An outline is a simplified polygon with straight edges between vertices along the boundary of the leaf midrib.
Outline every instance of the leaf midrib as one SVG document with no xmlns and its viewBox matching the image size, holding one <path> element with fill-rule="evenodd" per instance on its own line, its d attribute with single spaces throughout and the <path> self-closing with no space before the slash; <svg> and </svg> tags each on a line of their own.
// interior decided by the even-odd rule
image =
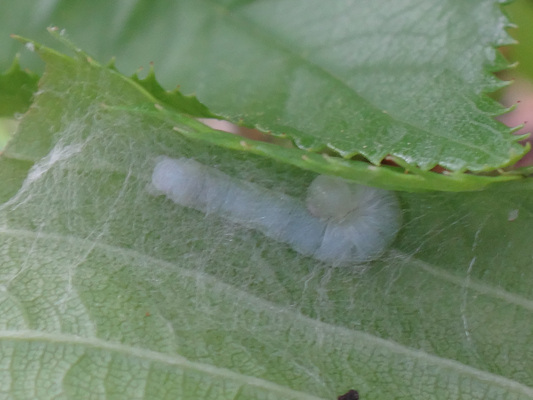
<svg viewBox="0 0 533 400">
<path fill-rule="evenodd" d="M 38 233 L 25 229 L 11 229 L 0 226 L 0 234 L 30 238 L 37 240 L 46 239 L 62 241 L 82 247 L 84 246 L 91 251 L 96 248 L 123 255 L 127 254 L 135 260 L 140 259 L 152 263 L 156 263 L 163 267 L 168 268 L 170 267 L 179 269 L 180 273 L 188 277 L 192 277 L 196 278 L 203 277 L 212 280 L 217 286 L 222 285 L 264 303 L 260 305 L 271 310 L 273 306 L 278 307 L 280 306 L 250 294 L 224 282 L 206 273 L 199 273 L 189 269 L 180 267 L 176 264 L 126 248 L 122 248 L 112 245 L 102 243 L 88 238 L 84 239 L 73 236 L 69 236 L 53 233 Z M 433 267 L 425 262 L 417 259 L 398 250 L 391 249 L 388 254 L 393 258 L 400 259 L 411 262 L 420 269 L 435 277 L 460 287 L 468 286 L 469 289 L 472 289 L 481 294 L 519 306 L 529 311 L 533 311 L 533 300 L 514 294 L 502 289 L 496 288 L 480 282 L 473 278 L 470 278 L 468 283 L 464 282 L 461 277 L 445 272 Z M 295 313 L 304 318 L 309 318 L 303 314 Z M 309 320 L 317 322 L 314 318 Z M 86 257 L 91 253 L 88 253 L 84 256 Z M 326 326 L 331 324 L 324 323 Z"/>
<path fill-rule="evenodd" d="M 169 355 L 154 351 L 126 345 L 115 342 L 108 342 L 95 338 L 89 338 L 60 333 L 50 333 L 33 330 L 23 330 L 13 331 L 5 330 L 0 332 L 0 341 L 8 340 L 25 342 L 32 341 L 46 343 L 52 343 L 74 345 L 79 345 L 92 348 L 116 353 L 120 353 L 126 356 L 137 357 L 152 362 L 157 362 L 184 369 L 194 370 L 200 373 L 234 381 L 243 386 L 245 385 L 257 387 L 271 393 L 279 393 L 288 398 L 307 400 L 327 400 L 321 397 L 317 397 L 307 393 L 303 393 L 268 381 L 251 376 L 236 373 L 230 370 L 203 363 L 193 362 L 179 355 Z"/>
<path fill-rule="evenodd" d="M 509 304 L 513 304 L 521 307 L 529 311 L 533 311 L 533 300 L 509 292 L 505 290 L 482 283 L 473 278 L 469 278 L 468 282 L 461 277 L 433 267 L 424 261 L 416 259 L 406 254 L 396 250 L 392 250 L 391 253 L 392 257 L 404 260 L 404 262 L 408 261 L 418 268 L 437 278 L 463 288 L 465 287 L 469 289 L 498 300 L 501 300 Z"/>
</svg>

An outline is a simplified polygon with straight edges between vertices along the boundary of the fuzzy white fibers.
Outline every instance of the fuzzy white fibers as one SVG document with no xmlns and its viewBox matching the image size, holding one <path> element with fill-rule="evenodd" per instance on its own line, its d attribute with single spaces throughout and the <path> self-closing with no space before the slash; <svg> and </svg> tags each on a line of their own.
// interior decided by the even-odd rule
<svg viewBox="0 0 533 400">
<path fill-rule="evenodd" d="M 268 237 L 288 244 L 297 252 L 336 265 L 356 264 L 377 258 L 393 240 L 401 226 L 401 213 L 398 201 L 393 192 L 352 183 L 343 179 L 329 176 L 318 176 L 309 186 L 306 205 L 297 199 L 251 183 L 235 179 L 217 170 L 187 158 L 173 159 L 161 156 L 152 174 L 152 185 L 157 193 L 164 194 L 175 203 L 207 213 L 217 214 L 232 221 L 260 231 Z"/>
</svg>

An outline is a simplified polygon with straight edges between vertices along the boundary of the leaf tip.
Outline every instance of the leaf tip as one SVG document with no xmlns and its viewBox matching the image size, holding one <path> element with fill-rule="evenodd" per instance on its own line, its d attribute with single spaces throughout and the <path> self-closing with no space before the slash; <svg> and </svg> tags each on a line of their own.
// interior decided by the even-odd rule
<svg viewBox="0 0 533 400">
<path fill-rule="evenodd" d="M 116 71 L 117 71 L 115 64 L 116 64 L 116 58 L 113 56 L 108 62 L 105 66 L 106 66 L 106 68 Z"/>
<path fill-rule="evenodd" d="M 518 131 L 524 128 L 525 127 L 525 123 L 523 123 L 521 124 L 510 128 L 510 133 L 514 134 L 513 133 Z M 513 106 L 509 107 L 512 108 L 513 108 Z"/>
<path fill-rule="evenodd" d="M 528 139 L 531 135 L 531 133 L 526 133 L 524 134 L 518 135 L 514 135 L 512 139 L 513 141 L 517 142 Z"/>
</svg>

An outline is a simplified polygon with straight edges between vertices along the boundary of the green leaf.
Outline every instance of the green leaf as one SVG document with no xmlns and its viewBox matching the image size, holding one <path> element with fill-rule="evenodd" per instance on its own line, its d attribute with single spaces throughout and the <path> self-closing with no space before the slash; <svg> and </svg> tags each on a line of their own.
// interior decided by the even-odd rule
<svg viewBox="0 0 533 400">
<path fill-rule="evenodd" d="M 27 71 L 22 71 L 19 64 L 18 58 L 15 58 L 12 65 L 4 74 L 0 74 L 0 117 L 11 117 L 18 113 L 24 113 L 30 106 L 33 93 L 37 91 L 37 83 L 39 79 L 38 75 Z"/>
<path fill-rule="evenodd" d="M 47 7 L 24 1 L 10 2 L 17 18 L 6 17 L 3 26 L 12 32 L 33 37 L 50 23 L 65 27 L 75 41 L 101 59 L 116 55 L 119 69 L 129 74 L 151 59 L 161 80 L 169 87 L 179 82 L 186 93 L 192 92 L 215 113 L 236 122 L 293 138 L 301 148 L 318 151 L 327 147 L 348 158 L 358 154 L 378 165 L 386 155 L 392 155 L 424 170 L 440 165 L 452 171 L 490 171 L 515 162 L 527 151 L 510 133 L 510 129 L 492 118 L 503 109 L 483 94 L 503 86 L 491 73 L 507 66 L 495 47 L 513 42 L 504 29 L 510 25 L 501 12 L 499 0 L 443 0 L 396 2 L 385 0 L 366 2 L 345 1 L 332 3 L 320 0 L 232 1 L 163 0 L 156 2 L 87 2 L 78 0 L 55 3 Z M 19 24 L 31 15 L 31 24 Z"/>
<path fill-rule="evenodd" d="M 6 183 L 14 195 L 0 204 L 0 348 L 3 360 L 0 375 L 6 395 L 22 399 L 46 398 L 83 399 L 190 399 L 194 398 L 241 399 L 333 399 L 351 389 L 357 389 L 365 400 L 398 398 L 421 399 L 533 399 L 533 367 L 531 325 L 533 306 L 530 229 L 533 220 L 530 181 L 514 182 L 476 193 L 400 194 L 405 223 L 392 249 L 380 260 L 364 266 L 336 269 L 300 255 L 257 232 L 152 196 L 147 188 L 157 156 L 191 157 L 235 177 L 296 197 L 302 197 L 315 174 L 247 152 L 231 150 L 176 133 L 171 122 L 146 112 L 130 112 L 150 94 L 115 71 L 83 58 L 75 60 L 46 49 L 38 49 L 48 65 L 37 98 L 0 160 L 0 176 L 10 176 L 34 163 L 26 177 Z"/>
<path fill-rule="evenodd" d="M 178 91 L 167 92 L 159 85 L 152 70 L 145 79 L 139 79 L 135 74 L 131 80 L 119 74 L 111 63 L 107 68 L 130 86 L 137 90 L 139 97 L 135 106 L 110 106 L 104 103 L 100 105 L 110 110 L 119 110 L 151 115 L 174 125 L 173 130 L 187 137 L 204 141 L 229 149 L 248 152 L 269 157 L 279 161 L 322 174 L 329 174 L 352 180 L 358 183 L 396 190 L 417 191 L 439 190 L 446 191 L 459 191 L 480 190 L 493 183 L 520 180 L 529 174 L 518 171 L 513 171 L 494 176 L 479 176 L 462 173 L 448 173 L 440 174 L 419 170 L 395 157 L 389 157 L 403 168 L 386 166 L 376 167 L 362 161 L 350 160 L 311 153 L 296 149 L 283 147 L 273 144 L 246 139 L 227 133 L 214 130 L 190 117 L 216 117 L 193 96 L 184 96 Z M 96 67 L 102 67 L 97 62 L 58 33 L 56 28 L 50 28 L 50 33 L 72 50 L 82 62 L 91 64 Z M 13 36 L 41 54 L 46 58 L 51 55 L 61 58 L 69 64 L 72 60 L 36 42 L 21 37 Z M 38 140 L 30 139 L 37 151 L 31 159 L 43 156 L 50 149 L 46 142 L 45 135 Z M 17 153 L 15 142 L 9 150 Z M 29 140 L 25 137 L 22 141 L 24 148 Z"/>
<path fill-rule="evenodd" d="M 201 118 L 218 117 L 213 114 L 193 96 L 183 96 L 177 89 L 173 91 L 165 91 L 156 80 L 152 66 L 146 79 L 140 79 L 135 74 L 129 81 L 133 86 L 137 86 L 149 102 L 140 104 L 134 107 L 105 107 L 112 109 L 128 110 L 135 113 L 147 113 L 175 124 L 174 130 L 186 136 L 230 149 L 250 152 L 268 157 L 322 174 L 329 174 L 352 180 L 358 183 L 396 190 L 419 191 L 439 190 L 446 191 L 463 191 L 480 190 L 492 183 L 519 180 L 529 175 L 529 172 L 520 170 L 503 172 L 499 175 L 483 176 L 461 173 L 447 173 L 441 174 L 419 170 L 396 157 L 388 157 L 402 168 L 388 166 L 374 167 L 365 162 L 352 160 L 344 160 L 338 157 L 330 157 L 325 154 L 319 155 L 259 141 L 243 139 L 234 135 L 214 130 L 190 118 L 192 116 Z M 49 32 L 74 52 L 83 60 L 98 66 L 98 63 L 58 32 L 57 28 L 50 28 Z M 39 43 L 20 37 L 14 36 L 30 47 L 46 54 L 50 49 L 44 48 Z M 112 62 L 108 67 L 114 72 L 117 72 Z"/>
</svg>

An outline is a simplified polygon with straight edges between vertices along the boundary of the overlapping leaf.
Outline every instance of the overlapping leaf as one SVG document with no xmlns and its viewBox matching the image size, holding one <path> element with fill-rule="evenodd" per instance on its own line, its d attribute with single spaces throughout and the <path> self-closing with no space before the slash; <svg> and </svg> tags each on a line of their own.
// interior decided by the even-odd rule
<svg viewBox="0 0 533 400">
<path fill-rule="evenodd" d="M 328 147 L 347 157 L 361 155 L 377 165 L 389 154 L 399 157 L 409 164 L 427 170 L 438 164 L 453 171 L 483 171 L 495 169 L 518 160 L 524 151 L 507 128 L 492 118 L 502 110 L 482 93 L 501 87 L 501 83 L 488 72 L 504 68 L 505 62 L 494 47 L 513 42 L 505 32 L 508 23 L 500 10 L 500 1 L 412 0 L 407 2 L 342 0 L 331 3 L 319 0 L 237 1 L 170 0 L 129 2 L 90 2 L 69 0 L 38 7 L 32 2 L 12 2 L 13 16 L 6 18 L 3 25 L 10 32 L 35 37 L 48 25 L 55 24 L 66 28 L 75 40 L 101 59 L 116 55 L 119 69 L 127 74 L 152 59 L 160 78 L 169 86 L 180 84 L 186 93 L 193 92 L 215 113 L 239 122 L 293 138 L 304 149 L 318 150 Z M 32 22 L 21 26 L 23 20 Z"/>
</svg>

